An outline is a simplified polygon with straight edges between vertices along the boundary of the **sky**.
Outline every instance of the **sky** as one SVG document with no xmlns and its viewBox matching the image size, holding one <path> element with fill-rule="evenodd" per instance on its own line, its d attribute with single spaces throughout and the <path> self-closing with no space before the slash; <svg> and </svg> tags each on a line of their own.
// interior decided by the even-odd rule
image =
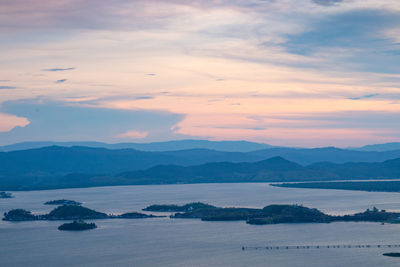
<svg viewBox="0 0 400 267">
<path fill-rule="evenodd" d="M 66 141 L 145 142 L 186 139 L 231 140 L 246 140 L 284 146 L 312 147 L 331 146 L 342 147 L 400 141 L 400 2 L 396 0 L 211 0 L 196 1 L 176 0 L 113 0 L 1 0 L 0 6 L 0 145 L 26 141 Z"/>
</svg>

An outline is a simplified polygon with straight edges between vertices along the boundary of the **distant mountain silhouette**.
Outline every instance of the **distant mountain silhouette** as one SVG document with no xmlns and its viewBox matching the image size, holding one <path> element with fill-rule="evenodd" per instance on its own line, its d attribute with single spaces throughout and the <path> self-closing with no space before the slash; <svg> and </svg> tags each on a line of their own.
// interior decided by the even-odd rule
<svg viewBox="0 0 400 267">
<path fill-rule="evenodd" d="M 367 151 L 359 151 L 349 150 L 332 147 L 327 147 L 323 148 L 302 149 L 290 148 L 274 148 L 250 152 L 247 154 L 253 158 L 263 159 L 276 156 L 280 156 L 292 161 L 305 165 L 323 161 L 333 162 L 334 163 L 357 162 L 379 162 L 400 157 L 400 150 L 387 151 L 383 152 Z"/>
<path fill-rule="evenodd" d="M 248 152 L 226 152 L 204 149 L 197 149 L 157 152 L 142 151 L 131 149 L 116 149 L 112 150 L 103 148 L 50 146 L 41 148 L 8 152 L 0 152 L 0 190 L 57 188 L 102 185 L 168 183 L 221 182 L 290 181 L 294 180 L 395 178 L 400 178 L 399 166 L 400 150 L 380 152 L 353 151 L 329 147 L 312 149 L 274 148 Z"/>
<path fill-rule="evenodd" d="M 95 174 L 73 173 L 65 175 L 49 175 L 39 174 L 33 175 L 29 173 L 22 175 L 6 175 L 0 176 L 0 190 L 30 190 L 83 187 L 102 186 L 129 185 L 162 184 L 199 183 L 257 182 L 280 182 L 303 181 L 369 179 L 392 179 L 400 177 L 400 159 L 390 160 L 379 163 L 347 163 L 343 164 L 323 163 L 318 163 L 307 166 L 303 166 L 280 157 L 274 157 L 269 159 L 252 163 L 246 162 L 237 163 L 227 162 L 217 162 L 191 166 L 161 165 L 144 170 L 125 172 L 117 174 Z"/>
<path fill-rule="evenodd" d="M 111 144 L 99 142 L 54 142 L 50 141 L 36 142 L 23 142 L 4 146 L 0 146 L 0 151 L 6 152 L 10 151 L 23 150 L 46 147 L 49 146 L 62 146 L 64 147 L 81 146 L 98 148 L 117 149 L 133 149 L 145 151 L 170 151 L 177 150 L 200 149 L 206 149 L 233 152 L 246 152 L 264 149 L 274 147 L 267 144 L 244 141 L 220 141 L 198 140 L 176 140 L 174 141 L 157 142 L 147 143 L 121 143 Z"/>
<path fill-rule="evenodd" d="M 352 150 L 365 151 L 375 151 L 382 152 L 386 151 L 399 150 L 400 148 L 400 142 L 393 142 L 391 143 L 377 144 L 362 146 L 364 147 L 354 147 L 348 148 Z"/>
</svg>

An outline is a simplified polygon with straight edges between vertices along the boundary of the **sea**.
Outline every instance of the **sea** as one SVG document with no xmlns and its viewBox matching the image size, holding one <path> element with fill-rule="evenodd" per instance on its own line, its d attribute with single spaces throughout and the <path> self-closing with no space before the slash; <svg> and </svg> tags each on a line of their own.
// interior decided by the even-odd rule
<svg viewBox="0 0 400 267">
<path fill-rule="evenodd" d="M 364 222 L 307 223 L 301 224 L 249 225 L 243 221 L 223 222 L 207 222 L 196 219 L 175 219 L 165 218 L 129 219 L 115 219 L 93 220 L 99 228 L 93 230 L 78 232 L 60 231 L 56 229 L 64 221 L 0 222 L 0 266 L 258 266 L 364 266 L 400 266 L 400 258 L 385 257 L 381 253 L 390 252 L 400 252 L 400 247 L 370 247 L 358 248 L 357 245 L 377 245 L 400 244 L 400 224 L 385 224 Z M 111 214 L 119 214 L 132 211 L 138 211 L 152 204 L 182 204 L 199 201 L 222 207 L 249 207 L 260 208 L 272 204 L 297 204 L 319 209 L 329 214 L 349 214 L 375 207 L 392 211 L 400 211 L 400 193 L 312 189 L 284 188 L 271 186 L 267 183 L 228 183 L 224 184 L 158 185 L 101 187 L 72 189 L 12 192 L 15 197 L 10 199 L 0 199 L 0 214 L 15 208 L 23 208 L 38 214 L 49 212 L 54 206 L 43 205 L 46 201 L 58 199 L 69 199 L 82 202 L 83 206 Z M 262 249 L 277 246 L 321 246 L 320 248 L 298 249 Z M 255 246 L 260 249 L 242 249 Z M 342 246 L 351 245 L 351 249 Z"/>
</svg>

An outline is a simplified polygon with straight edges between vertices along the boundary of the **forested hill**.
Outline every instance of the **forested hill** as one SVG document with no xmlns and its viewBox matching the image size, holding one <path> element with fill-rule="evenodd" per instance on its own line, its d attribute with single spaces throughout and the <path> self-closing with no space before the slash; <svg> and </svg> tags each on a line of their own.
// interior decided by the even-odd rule
<svg viewBox="0 0 400 267">
<path fill-rule="evenodd" d="M 82 147 L 69 147 L 52 146 L 41 148 L 8 152 L 0 152 L 0 175 L 22 175 L 26 174 L 35 175 L 56 175 L 63 175 L 71 173 L 94 173 L 115 174 L 128 171 L 143 170 L 159 165 L 178 165 L 183 166 L 198 165 L 213 162 L 255 162 L 278 156 L 302 165 L 307 165 L 323 161 L 335 163 L 356 162 L 379 162 L 391 159 L 400 158 L 400 150 L 384 152 L 367 152 L 353 151 L 329 147 L 325 148 L 310 149 L 276 148 L 267 149 L 250 152 L 227 152 L 205 149 L 197 149 L 157 152 L 142 151 L 131 149 L 113 149 Z M 322 168 L 329 168 L 328 164 Z"/>
<path fill-rule="evenodd" d="M 190 166 L 168 165 L 160 165 L 144 170 L 124 172 L 118 174 L 100 173 L 70 173 L 65 175 L 54 173 L 31 173 L 4 175 L 0 176 L 0 190 L 29 190 L 83 187 L 102 186 L 125 185 L 164 184 L 191 183 L 212 183 L 245 182 L 312 181 L 320 180 L 355 179 L 391 179 L 400 177 L 400 159 L 391 160 L 379 163 L 347 163 L 343 164 L 325 163 L 320 163 L 304 166 L 287 160 L 281 157 L 274 157 L 263 161 L 234 163 L 235 162 L 216 162 Z"/>
</svg>

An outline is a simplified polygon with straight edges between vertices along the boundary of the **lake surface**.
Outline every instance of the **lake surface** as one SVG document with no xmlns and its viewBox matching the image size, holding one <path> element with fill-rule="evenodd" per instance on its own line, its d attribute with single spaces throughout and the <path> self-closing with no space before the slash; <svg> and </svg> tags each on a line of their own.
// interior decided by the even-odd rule
<svg viewBox="0 0 400 267">
<path fill-rule="evenodd" d="M 343 249 L 273 250 L 241 250 L 242 246 L 318 245 L 363 244 L 400 244 L 400 224 L 356 223 L 341 222 L 326 224 L 286 224 L 257 226 L 249 225 L 242 221 L 236 222 L 204 222 L 192 219 L 150 218 L 133 220 L 116 219 L 95 221 L 99 228 L 94 230 L 79 232 L 65 232 L 56 230 L 63 221 L 8 222 L 0 221 L 0 266 L 7 266 L 362 266 L 400 266 L 400 258 L 391 258 L 382 256 L 382 252 L 398 252 L 400 248 Z M 219 206 L 252 207 L 260 208 L 270 204 L 302 204 L 308 207 L 314 207 L 330 214 L 342 214 L 358 212 L 374 206 L 380 209 L 400 211 L 400 194 L 335 190 L 285 188 L 273 187 L 264 183 L 242 184 L 231 184 L 158 185 L 107 187 L 19 192 L 13 192 L 15 199 L 0 199 L 0 213 L 16 208 L 24 208 L 37 213 L 49 212 L 54 206 L 43 206 L 44 201 L 63 198 L 84 202 L 84 206 L 105 212 L 117 214 L 130 211 L 138 211 L 151 204 L 183 204 L 195 201 L 200 201 Z"/>
</svg>

